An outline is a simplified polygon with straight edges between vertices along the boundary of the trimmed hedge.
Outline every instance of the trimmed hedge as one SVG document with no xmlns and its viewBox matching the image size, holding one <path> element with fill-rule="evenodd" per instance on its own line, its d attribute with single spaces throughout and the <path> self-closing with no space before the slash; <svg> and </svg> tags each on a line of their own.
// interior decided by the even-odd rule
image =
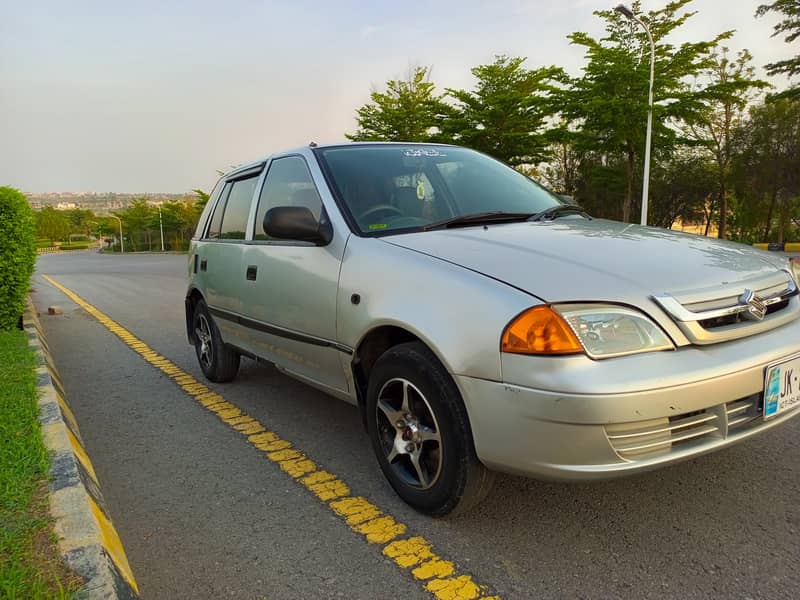
<svg viewBox="0 0 800 600">
<path fill-rule="evenodd" d="M 63 251 L 72 250 L 85 250 L 89 248 L 89 242 L 73 242 L 69 243 L 64 243 L 59 246 L 60 250 L 65 250 Z"/>
<path fill-rule="evenodd" d="M 36 249 L 36 226 L 33 212 L 23 194 L 12 188 L 0 186 L 0 330 L 9 330 L 18 327 L 20 318 L 23 313 L 37 254 Z"/>
</svg>

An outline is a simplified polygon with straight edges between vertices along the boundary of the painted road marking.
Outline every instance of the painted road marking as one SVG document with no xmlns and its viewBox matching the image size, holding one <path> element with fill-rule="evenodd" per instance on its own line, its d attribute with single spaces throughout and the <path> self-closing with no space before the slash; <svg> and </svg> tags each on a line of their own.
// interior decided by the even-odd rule
<svg viewBox="0 0 800 600">
<path fill-rule="evenodd" d="M 351 530 L 361 535 L 367 542 L 380 545 L 383 554 L 389 558 L 401 569 L 407 572 L 438 600 L 497 600 L 499 596 L 486 596 L 488 586 L 476 583 L 469 574 L 459 571 L 455 564 L 435 554 L 430 543 L 421 536 L 405 537 L 408 527 L 384 512 L 365 498 L 352 495 L 348 485 L 336 476 L 322 469 L 301 451 L 229 402 L 150 347 L 108 316 L 47 275 L 41 275 L 45 280 L 62 292 L 152 365 L 163 372 L 196 401 L 246 438 L 248 442 L 293 479 L 312 493 L 344 521 Z"/>
</svg>

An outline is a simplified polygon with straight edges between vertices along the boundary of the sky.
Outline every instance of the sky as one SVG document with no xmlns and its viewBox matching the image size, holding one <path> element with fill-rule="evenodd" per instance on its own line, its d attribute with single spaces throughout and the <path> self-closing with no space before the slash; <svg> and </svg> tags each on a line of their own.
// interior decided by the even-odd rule
<svg viewBox="0 0 800 600">
<path fill-rule="evenodd" d="M 334 2 L 303 0 L 153 1 L 0 0 L 0 183 L 29 192 L 185 192 L 197 187 L 211 189 L 219 170 L 312 141 L 320 143 L 340 141 L 356 128 L 355 112 L 386 80 L 405 76 L 413 65 L 432 66 L 432 79 L 439 89 L 472 87 L 471 67 L 490 62 L 499 54 L 528 57 L 527 67 L 557 64 L 576 76 L 585 62 L 581 48 L 570 45 L 567 35 L 577 30 L 602 35 L 602 21 L 591 11 L 613 7 L 619 0 L 503 0 L 450 0 L 401 2 L 344 0 Z M 733 50 L 749 49 L 757 66 L 783 58 L 797 49 L 770 35 L 777 16 L 753 17 L 758 0 L 694 0 L 689 9 L 699 12 L 686 23 L 674 41 L 709 39 L 727 29 L 737 30 L 726 45 Z M 661 8 L 667 0 L 642 0 L 643 11 Z"/>
</svg>

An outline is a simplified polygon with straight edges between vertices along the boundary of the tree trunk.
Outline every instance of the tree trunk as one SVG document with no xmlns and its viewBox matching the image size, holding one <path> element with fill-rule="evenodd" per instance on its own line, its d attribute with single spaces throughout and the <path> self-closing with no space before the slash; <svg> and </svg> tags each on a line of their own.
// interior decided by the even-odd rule
<svg viewBox="0 0 800 600">
<path fill-rule="evenodd" d="M 765 227 L 763 239 L 764 242 L 768 242 L 771 228 L 771 223 L 777 198 L 777 188 L 773 188 Z"/>
<path fill-rule="evenodd" d="M 625 198 L 623 204 L 623 210 L 622 221 L 626 223 L 630 222 L 632 204 L 633 184 L 633 179 L 634 161 L 635 157 L 633 151 L 629 149 L 627 153 L 627 158 L 628 158 L 626 166 L 627 180 L 627 186 Z"/>
<path fill-rule="evenodd" d="M 781 198 L 779 214 L 779 226 L 777 243 L 784 243 L 784 233 L 788 219 L 788 209 L 790 202 L 787 194 L 781 194 L 782 198 Z"/>
<path fill-rule="evenodd" d="M 718 238 L 725 239 L 727 232 L 727 207 L 726 187 L 724 181 L 721 181 L 720 184 L 719 225 Z"/>
<path fill-rule="evenodd" d="M 710 229 L 710 225 L 713 219 L 714 214 L 715 210 L 715 205 L 712 199 L 706 213 L 706 222 L 704 236 L 708 237 Z"/>
</svg>

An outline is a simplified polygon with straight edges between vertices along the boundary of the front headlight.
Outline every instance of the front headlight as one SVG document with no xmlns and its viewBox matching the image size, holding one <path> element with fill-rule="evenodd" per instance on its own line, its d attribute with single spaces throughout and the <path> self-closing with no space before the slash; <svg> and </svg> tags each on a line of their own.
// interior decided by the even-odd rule
<svg viewBox="0 0 800 600">
<path fill-rule="evenodd" d="M 611 305 L 558 305 L 553 307 L 564 319 L 578 338 L 589 356 L 593 358 L 605 358 L 636 353 L 674 349 L 674 346 L 665 333 L 644 314 L 629 308 Z"/>
<path fill-rule="evenodd" d="M 552 306 L 542 305 L 531 308 L 518 315 L 506 328 L 503 334 L 501 348 L 506 353 L 542 355 L 561 355 L 585 352 L 590 358 L 600 359 L 636 353 L 673 349 L 675 347 L 664 332 L 646 316 L 632 309 L 620 306 L 601 304 L 565 304 Z"/>
</svg>

